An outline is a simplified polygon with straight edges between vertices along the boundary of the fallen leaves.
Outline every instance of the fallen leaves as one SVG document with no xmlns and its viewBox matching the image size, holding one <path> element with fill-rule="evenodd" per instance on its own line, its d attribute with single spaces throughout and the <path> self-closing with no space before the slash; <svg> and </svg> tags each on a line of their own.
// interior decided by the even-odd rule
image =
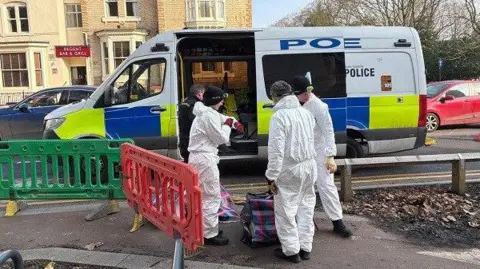
<svg viewBox="0 0 480 269">
<path fill-rule="evenodd" d="M 378 189 L 370 191 L 358 192 L 354 197 L 353 202 L 344 204 L 344 209 L 345 213 L 373 217 L 383 222 L 402 221 L 412 224 L 413 223 L 420 225 L 435 223 L 442 227 L 451 228 L 480 228 L 480 188 L 464 196 L 460 196 L 449 192 L 446 187 L 409 187 L 407 188 L 398 188 Z"/>
</svg>

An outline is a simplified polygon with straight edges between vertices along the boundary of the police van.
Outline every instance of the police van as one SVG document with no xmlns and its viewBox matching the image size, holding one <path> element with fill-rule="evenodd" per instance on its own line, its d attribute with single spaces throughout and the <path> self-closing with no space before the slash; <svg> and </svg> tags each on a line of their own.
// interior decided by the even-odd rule
<svg viewBox="0 0 480 269">
<path fill-rule="evenodd" d="M 426 137 L 426 83 L 424 63 L 419 35 L 415 29 L 403 27 L 307 27 L 302 28 L 232 29 L 198 30 L 188 29 L 162 33 L 147 41 L 136 50 L 107 78 L 89 98 L 81 102 L 59 108 L 45 117 L 44 139 L 133 138 L 137 145 L 177 159 L 181 158 L 179 152 L 178 109 L 193 84 L 215 85 L 223 88 L 230 94 L 225 104 L 225 114 L 234 116 L 246 126 L 246 134 L 233 133 L 227 151 L 220 151 L 221 159 L 267 158 L 268 124 L 273 113 L 269 87 L 277 80 L 289 81 L 295 75 L 308 75 L 313 85 L 315 94 L 328 104 L 333 122 L 339 157 L 346 156 L 354 158 L 413 149 L 423 145 Z"/>
</svg>

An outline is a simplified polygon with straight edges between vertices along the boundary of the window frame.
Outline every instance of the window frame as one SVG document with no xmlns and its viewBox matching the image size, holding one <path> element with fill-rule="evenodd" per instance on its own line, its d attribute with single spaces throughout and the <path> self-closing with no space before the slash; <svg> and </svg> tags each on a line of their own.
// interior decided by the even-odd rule
<svg viewBox="0 0 480 269">
<path fill-rule="evenodd" d="M 154 58 L 144 59 L 132 62 L 123 68 L 113 80 L 107 85 L 105 90 L 94 106 L 94 108 L 105 108 L 129 104 L 147 99 L 164 93 L 165 89 L 165 82 L 168 70 L 168 58 L 161 56 Z M 151 62 L 150 66 L 161 64 L 164 64 L 162 80 L 162 89 L 158 93 L 152 94 L 145 98 L 137 100 L 131 100 L 132 93 L 131 95 L 132 87 L 131 89 L 132 81 L 132 77 L 136 71 L 132 69 L 136 65 L 140 66 L 141 64 L 147 62 Z M 124 82 L 124 86 L 126 84 L 128 88 L 127 91 L 127 103 L 119 103 L 108 105 L 110 106 L 105 105 L 105 94 L 110 88 L 115 87 L 114 85 L 120 77 L 125 75 L 126 71 L 128 71 L 128 79 Z M 140 77 L 150 73 L 150 68 L 146 69 L 140 74 L 136 78 L 137 82 Z M 150 81 L 150 76 L 147 80 Z"/>
<path fill-rule="evenodd" d="M 29 96 L 20 102 L 15 106 L 14 110 L 18 110 L 21 105 L 23 104 L 27 104 L 30 106 L 29 107 L 33 109 L 38 108 L 44 108 L 48 107 L 61 106 L 61 101 L 66 93 L 68 91 L 63 90 L 60 88 L 51 88 L 53 89 L 45 90 L 46 91 L 37 92 Z M 53 92 L 59 94 L 60 92 L 60 98 L 59 96 L 58 104 L 46 106 L 31 106 L 28 103 L 28 101 L 33 99 L 36 97 L 37 97 L 42 94 L 48 94 Z"/>
<path fill-rule="evenodd" d="M 465 89 L 466 87 L 466 91 L 467 91 L 465 96 L 459 97 L 453 96 L 456 98 L 454 99 L 459 99 L 471 97 L 471 88 L 469 83 L 460 83 L 462 84 L 457 84 L 451 87 L 447 90 L 445 92 L 443 96 L 444 97 L 446 97 L 450 91 L 457 91 L 461 92 L 465 94 L 465 92 L 458 89 Z"/>
<path fill-rule="evenodd" d="M 43 68 L 44 68 L 42 64 L 42 53 L 40 52 L 33 52 L 34 62 L 34 67 L 35 75 L 34 73 L 35 79 L 35 83 L 36 87 L 43 87 L 44 85 L 44 81 Z M 38 60 L 39 66 L 37 66 L 37 60 L 36 56 L 38 55 Z M 39 74 L 40 76 L 40 82 L 37 75 Z"/>
<path fill-rule="evenodd" d="M 1 78 L 3 88 L 25 88 L 30 87 L 30 76 L 28 60 L 29 60 L 28 53 L 29 52 L 6 52 L 4 53 L 0 53 L 0 73 L 2 80 Z M 20 68 L 20 58 L 18 58 L 18 62 L 19 68 L 13 69 L 14 68 L 9 69 L 5 69 L 5 67 L 2 61 L 4 55 L 8 55 L 10 56 L 9 60 L 11 64 L 12 62 L 12 55 L 23 55 L 25 64 L 25 68 Z M 12 74 L 12 86 L 6 86 L 5 81 L 6 83 L 6 80 L 4 76 L 4 72 L 10 72 L 11 74 L 14 72 L 19 72 L 19 85 L 15 85 Z M 26 85 L 22 84 L 22 73 L 25 73 L 26 71 Z M 12 64 L 9 65 L 12 66 Z"/>
<path fill-rule="evenodd" d="M 71 3 L 65 3 L 65 19 L 66 27 L 67 29 L 76 28 L 82 28 L 83 26 L 83 17 L 81 8 L 81 4 Z M 75 26 L 69 26 L 68 23 L 69 22 L 68 18 L 69 14 L 70 16 L 74 16 L 75 20 Z M 75 10 L 72 12 L 73 11 L 68 11 L 67 6 L 73 6 Z"/>
<path fill-rule="evenodd" d="M 202 61 L 200 67 L 201 65 L 201 73 L 216 73 L 216 62 L 204 61 Z M 208 70 L 208 68 L 204 68 L 204 64 L 212 64 L 213 66 L 213 70 Z"/>
<path fill-rule="evenodd" d="M 472 83 L 472 92 L 473 90 L 472 94 L 473 94 L 472 96 L 480 97 L 480 82 L 476 81 Z"/>
<path fill-rule="evenodd" d="M 120 16 L 119 7 L 119 1 L 117 0 L 104 0 L 105 17 L 108 18 L 118 18 Z M 115 16 L 111 15 L 111 11 L 110 8 L 109 3 L 116 3 L 116 8 L 117 14 Z"/>
<path fill-rule="evenodd" d="M 140 5 L 140 1 L 138 0 L 125 0 L 125 17 L 130 18 L 138 18 L 140 13 L 139 8 L 140 8 L 139 3 Z M 133 7 L 133 10 L 134 14 L 132 15 L 128 15 L 128 3 L 132 3 Z"/>
<path fill-rule="evenodd" d="M 341 60 L 340 64 L 335 66 L 337 72 L 335 72 L 336 82 L 330 89 L 326 89 L 323 87 L 316 87 L 316 83 L 323 80 L 315 79 L 319 77 L 333 75 L 322 72 L 317 72 L 313 73 L 314 69 L 310 70 L 312 77 L 312 83 L 314 87 L 313 93 L 320 98 L 347 98 L 347 88 L 346 84 L 347 80 L 346 73 L 346 53 L 342 51 L 340 52 L 330 52 L 298 53 L 280 54 L 277 52 L 270 54 L 265 54 L 261 56 L 261 60 L 263 81 L 263 85 L 265 86 L 266 96 L 272 101 L 269 88 L 272 84 L 268 85 L 266 75 L 278 74 L 278 72 L 267 71 L 266 61 L 271 57 L 278 57 L 283 58 L 292 57 L 296 60 L 290 62 L 296 63 L 304 69 L 307 64 L 302 57 L 306 57 L 309 61 L 317 57 L 325 55 L 334 57 L 336 63 Z M 291 64 L 289 68 L 285 70 L 285 64 L 281 64 L 277 63 L 276 65 L 280 70 L 289 72 L 296 69 L 298 67 Z M 282 80 L 288 81 L 296 75 L 302 75 L 303 73 L 296 72 L 295 74 L 290 74 L 287 76 L 280 76 Z M 315 67 L 318 67 L 318 61 L 316 61 Z M 338 87 L 335 92 L 335 87 Z"/>
<path fill-rule="evenodd" d="M 196 1 L 197 5 L 197 19 L 216 19 L 216 0 L 198 0 Z M 202 3 L 209 4 L 209 10 L 210 16 L 202 16 Z"/>
<path fill-rule="evenodd" d="M 87 98 L 93 93 L 87 90 L 77 89 L 72 89 L 68 91 L 68 96 L 66 105 L 67 104 L 69 104 L 74 103 L 70 101 L 70 98 L 72 94 L 72 92 L 75 93 L 83 93 L 87 94 L 87 97 L 85 98 L 89 99 Z M 82 99 L 74 102 L 78 102 L 80 101 L 84 99 Z"/>
<path fill-rule="evenodd" d="M 6 32 L 10 34 L 17 35 L 27 34 L 30 33 L 29 13 L 29 9 L 27 3 L 21 2 L 15 2 L 13 3 L 8 3 L 5 5 L 6 19 L 5 18 L 6 24 Z M 26 17 L 20 17 L 20 8 L 22 7 L 26 9 Z M 25 31 L 22 30 L 22 23 L 21 25 L 22 20 L 26 20 L 27 24 L 27 30 Z M 15 17 L 12 19 L 10 16 L 9 8 L 13 8 Z M 16 31 L 13 31 L 11 24 L 11 23 L 14 19 L 16 27 Z"/>
<path fill-rule="evenodd" d="M 131 51 L 131 47 L 132 43 L 129 39 L 129 41 L 112 41 L 112 48 L 113 52 L 112 56 L 114 65 L 114 69 L 118 68 L 121 64 L 123 62 L 127 59 L 132 52 Z M 116 49 L 115 44 L 118 43 L 122 44 L 121 48 L 121 52 L 122 56 L 118 57 L 116 56 L 115 49 Z M 128 53 L 125 55 L 127 56 L 123 55 L 123 52 L 125 52 L 125 48 L 126 47 L 122 46 L 126 44 L 129 44 L 127 45 Z M 116 60 L 120 60 L 119 59 L 123 60 L 117 65 L 116 64 Z"/>
</svg>

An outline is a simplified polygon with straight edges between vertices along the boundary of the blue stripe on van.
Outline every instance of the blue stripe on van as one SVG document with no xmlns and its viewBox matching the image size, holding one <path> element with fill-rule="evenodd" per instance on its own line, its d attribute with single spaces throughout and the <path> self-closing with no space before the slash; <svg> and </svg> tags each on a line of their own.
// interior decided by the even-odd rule
<svg viewBox="0 0 480 269">
<path fill-rule="evenodd" d="M 324 99 L 320 99 L 324 102 L 329 106 L 329 110 L 332 120 L 335 133 L 336 132 L 346 131 L 346 124 L 345 120 L 347 115 L 347 111 L 346 106 L 347 98 L 326 98 Z"/>
<path fill-rule="evenodd" d="M 347 99 L 347 126 L 353 126 L 359 129 L 363 130 L 369 128 L 369 109 L 370 101 L 369 97 L 351 97 Z"/>
<path fill-rule="evenodd" d="M 147 137 L 161 136 L 160 114 L 151 114 L 150 109 L 154 106 L 145 106 L 143 107 L 133 107 L 129 108 L 125 107 L 107 108 L 105 110 L 105 123 L 106 133 L 113 138 L 124 138 Z"/>
</svg>

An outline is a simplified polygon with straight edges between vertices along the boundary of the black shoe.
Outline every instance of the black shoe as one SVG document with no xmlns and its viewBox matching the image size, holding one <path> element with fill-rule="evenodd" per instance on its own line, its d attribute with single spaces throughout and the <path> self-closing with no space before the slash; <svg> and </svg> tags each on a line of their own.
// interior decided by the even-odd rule
<svg viewBox="0 0 480 269">
<path fill-rule="evenodd" d="M 204 238 L 204 241 L 205 245 L 210 245 L 223 246 L 228 244 L 229 243 L 229 239 L 228 238 L 223 236 L 219 234 L 217 236 L 210 238 Z"/>
<path fill-rule="evenodd" d="M 274 255 L 278 258 L 282 259 L 287 260 L 293 263 L 298 263 L 302 260 L 301 259 L 299 255 L 300 254 L 296 254 L 291 256 L 286 256 L 283 252 L 281 248 L 278 248 L 274 249 Z"/>
<path fill-rule="evenodd" d="M 307 252 L 303 250 L 300 250 L 299 255 L 302 260 L 309 260 L 310 258 L 310 252 Z"/>
<path fill-rule="evenodd" d="M 353 234 L 352 233 L 343 223 L 342 220 L 335 220 L 337 221 L 332 221 L 334 227 L 333 230 L 336 233 L 342 236 L 343 237 L 349 237 Z"/>
</svg>

